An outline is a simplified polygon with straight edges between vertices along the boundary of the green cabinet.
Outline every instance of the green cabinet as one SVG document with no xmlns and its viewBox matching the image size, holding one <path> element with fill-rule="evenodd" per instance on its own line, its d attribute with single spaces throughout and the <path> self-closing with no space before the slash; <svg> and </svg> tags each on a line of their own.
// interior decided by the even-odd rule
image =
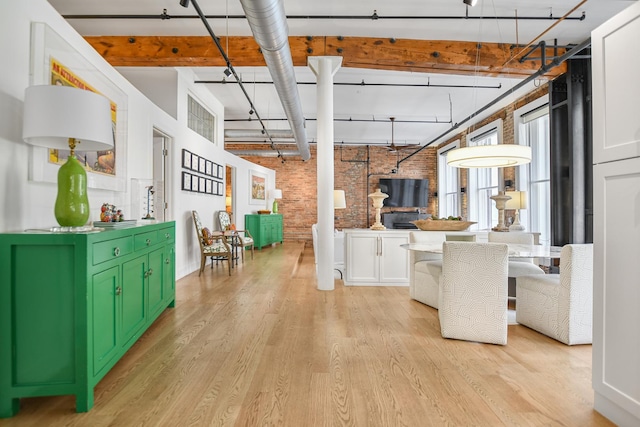
<svg viewBox="0 0 640 427">
<path fill-rule="evenodd" d="M 254 246 L 260 249 L 264 246 L 270 245 L 274 243 L 283 243 L 283 218 L 281 214 L 249 214 L 245 216 L 245 229 L 249 231 L 254 240 Z"/>
<path fill-rule="evenodd" d="M 93 407 L 93 388 L 165 309 L 175 305 L 175 224 L 168 222 L 99 232 L 75 233 L 25 232 L 0 234 L 0 417 L 12 417 L 19 409 L 19 398 L 26 397 L 72 394 L 76 396 L 76 410 L 81 413 Z"/>
</svg>

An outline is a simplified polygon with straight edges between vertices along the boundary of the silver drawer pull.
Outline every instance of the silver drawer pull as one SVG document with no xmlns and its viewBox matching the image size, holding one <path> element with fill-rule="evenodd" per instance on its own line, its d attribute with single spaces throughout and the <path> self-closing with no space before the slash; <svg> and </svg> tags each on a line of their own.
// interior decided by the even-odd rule
<svg viewBox="0 0 640 427">
<path fill-rule="evenodd" d="M 170 259 L 167 258 L 165 261 L 165 264 L 170 264 Z"/>
<path fill-rule="evenodd" d="M 150 246 L 151 242 L 151 239 L 146 239 L 146 245 L 149 246 Z"/>
<path fill-rule="evenodd" d="M 119 285 L 117 288 L 116 286 L 115 294 L 117 295 L 121 295 L 122 291 L 122 289 Z"/>
<path fill-rule="evenodd" d="M 153 270 L 151 269 L 149 269 L 148 272 L 148 276 L 151 276 L 153 274 Z"/>
<path fill-rule="evenodd" d="M 114 256 L 119 256 L 120 254 L 120 249 L 119 247 L 115 247 L 113 252 Z"/>
<path fill-rule="evenodd" d="M 166 239 L 169 239 L 171 235 L 169 234 L 171 233 L 166 233 L 165 235 Z"/>
</svg>

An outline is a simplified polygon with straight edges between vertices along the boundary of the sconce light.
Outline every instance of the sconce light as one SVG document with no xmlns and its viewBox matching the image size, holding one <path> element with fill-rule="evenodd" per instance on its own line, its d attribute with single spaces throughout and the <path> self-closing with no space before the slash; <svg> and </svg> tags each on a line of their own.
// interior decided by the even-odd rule
<svg viewBox="0 0 640 427">
<path fill-rule="evenodd" d="M 86 224 L 90 214 L 87 192 L 87 177 L 85 169 L 75 156 L 75 149 L 79 148 L 85 151 L 110 150 L 114 144 L 114 136 L 110 102 L 106 97 L 94 92 L 69 86 L 47 85 L 30 86 L 25 90 L 23 132 L 23 139 L 31 145 L 64 150 L 69 149 L 70 153 L 66 163 L 59 168 L 57 179 L 58 191 L 54 211 L 58 224 L 63 227 L 81 227 Z"/>
<path fill-rule="evenodd" d="M 465 5 L 473 7 L 474 6 L 477 4 L 477 0 L 463 0 L 463 2 Z"/>
</svg>

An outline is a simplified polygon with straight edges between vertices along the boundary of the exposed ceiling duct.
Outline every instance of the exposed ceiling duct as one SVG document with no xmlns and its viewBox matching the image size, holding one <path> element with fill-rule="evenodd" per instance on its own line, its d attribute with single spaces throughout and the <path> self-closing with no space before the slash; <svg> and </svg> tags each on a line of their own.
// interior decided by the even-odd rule
<svg viewBox="0 0 640 427">
<path fill-rule="evenodd" d="M 307 160 L 311 157 L 305 129 L 301 103 L 297 87 L 290 47 L 288 41 L 288 28 L 283 4 L 281 0 L 240 0 L 254 37 L 261 49 L 273 81 L 294 135 L 302 160 Z"/>
</svg>

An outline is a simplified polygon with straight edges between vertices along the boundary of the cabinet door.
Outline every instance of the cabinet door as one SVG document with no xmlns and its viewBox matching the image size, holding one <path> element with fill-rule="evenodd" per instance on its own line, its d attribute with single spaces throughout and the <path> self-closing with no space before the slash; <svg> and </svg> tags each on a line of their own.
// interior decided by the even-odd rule
<svg viewBox="0 0 640 427">
<path fill-rule="evenodd" d="M 382 234 L 381 240 L 382 242 L 380 262 L 380 282 L 389 283 L 404 283 L 408 282 L 409 276 L 409 251 L 400 247 L 400 245 L 409 243 L 408 235 L 390 235 Z"/>
<path fill-rule="evenodd" d="M 594 242 L 593 299 L 594 303 L 593 322 L 593 385 L 596 395 L 600 394 L 640 419 L 640 370 L 637 365 L 640 358 L 640 334 L 630 331 L 631 325 L 640 325 L 640 311 L 637 306 L 640 299 L 640 287 L 637 282 L 640 275 L 640 222 L 640 157 L 632 159 L 602 164 L 594 166 Z M 600 406 L 601 398 L 596 398 L 596 409 L 609 413 L 611 406 Z"/>
<path fill-rule="evenodd" d="M 593 162 L 598 163 L 634 157 L 640 153 L 640 122 L 638 118 L 637 101 L 640 97 L 640 85 L 636 84 L 640 65 L 640 55 L 630 55 L 627 46 L 635 48 L 635 41 L 640 38 L 640 4 L 636 3 L 594 30 L 592 34 L 593 106 Z"/>
<path fill-rule="evenodd" d="M 149 253 L 149 268 L 147 272 L 148 280 L 149 309 L 148 312 L 150 316 L 155 316 L 156 313 L 162 309 L 164 300 L 164 272 L 165 274 L 164 264 L 166 249 L 167 248 L 163 247 Z"/>
<path fill-rule="evenodd" d="M 171 303 L 170 305 L 171 307 L 175 306 L 175 259 L 175 251 L 173 246 L 166 247 L 165 255 L 165 259 L 163 265 L 164 272 L 163 273 L 163 281 L 165 304 Z"/>
<path fill-rule="evenodd" d="M 147 254 L 127 262 L 123 264 L 122 299 L 122 343 L 126 344 L 146 322 L 145 305 L 145 285 L 148 267 L 147 266 Z"/>
<path fill-rule="evenodd" d="M 93 275 L 91 284 L 92 288 L 91 308 L 92 316 L 92 333 L 88 335 L 93 339 L 91 349 L 93 356 L 93 375 L 97 375 L 102 368 L 110 361 L 117 352 L 119 348 L 118 343 L 118 320 L 120 312 L 119 307 L 121 287 L 120 289 L 119 269 L 118 265 L 109 269 Z"/>
<path fill-rule="evenodd" d="M 348 254 L 347 259 L 347 281 L 352 282 L 377 282 L 379 277 L 379 259 L 380 243 L 379 234 L 373 234 L 367 235 L 357 235 L 349 234 L 347 238 L 347 249 Z"/>
</svg>

